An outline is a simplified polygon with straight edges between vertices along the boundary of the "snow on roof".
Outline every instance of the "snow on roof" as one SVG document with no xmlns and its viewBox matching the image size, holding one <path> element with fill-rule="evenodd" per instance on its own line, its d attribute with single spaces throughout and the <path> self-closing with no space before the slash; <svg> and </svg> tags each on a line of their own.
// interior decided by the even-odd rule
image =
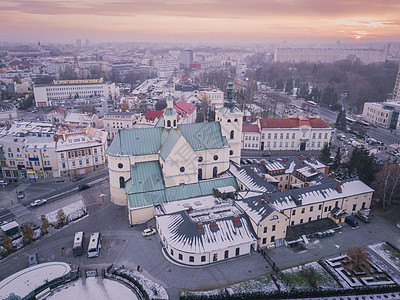
<svg viewBox="0 0 400 300">
<path fill-rule="evenodd" d="M 241 214 L 238 221 L 234 221 L 233 217 L 228 217 L 215 220 L 215 226 L 210 226 L 211 222 L 203 223 L 203 229 L 198 229 L 198 224 L 191 221 L 187 212 L 180 212 L 170 215 L 156 216 L 157 223 L 167 244 L 176 249 L 188 253 L 204 253 L 221 250 L 247 243 L 252 243 L 258 240 L 251 226 L 248 222 L 245 214 Z"/>
<path fill-rule="evenodd" d="M 190 207 L 197 209 L 204 209 L 211 208 L 215 206 L 215 197 L 211 195 L 207 196 L 205 196 L 176 201 L 165 203 L 162 204 L 164 210 L 166 214 L 170 214 L 178 212 L 184 210 L 186 210 Z"/>
<path fill-rule="evenodd" d="M 93 120 L 95 115 L 92 115 L 80 113 L 74 113 L 70 112 L 66 117 L 64 120 L 65 123 L 91 123 Z"/>
<path fill-rule="evenodd" d="M 19 226 L 19 224 L 15 221 L 11 221 L 13 222 L 10 222 L 6 224 L 5 224 L 0 227 L 3 232 L 4 232 Z"/>
<path fill-rule="evenodd" d="M 61 262 L 49 262 L 36 265 L 22 270 L 12 275 L 0 282 L 0 298 L 5 299 L 12 293 L 21 297 L 24 298 L 36 289 L 41 286 L 48 282 L 66 275 L 71 271 L 70 267 L 67 263 Z"/>
<path fill-rule="evenodd" d="M 231 164 L 229 170 L 232 174 L 249 189 L 254 191 L 265 192 L 267 191 L 267 188 L 256 183 L 254 179 L 245 168 L 240 168 L 234 164 Z"/>
<path fill-rule="evenodd" d="M 254 197 L 250 198 L 253 200 L 249 201 L 248 200 L 244 201 L 237 200 L 236 203 L 249 217 L 252 220 L 257 224 L 258 224 L 267 216 L 276 210 L 269 204 L 265 201 L 262 205 L 261 202 L 261 198 L 259 195 L 258 197 Z"/>
<path fill-rule="evenodd" d="M 322 188 L 318 188 L 321 186 L 317 186 L 317 188 L 310 191 L 305 191 L 298 196 L 302 198 L 302 205 L 306 205 L 319 202 L 343 198 L 371 192 L 375 191 L 360 180 L 351 180 L 343 182 L 342 181 L 340 193 L 336 188 L 332 186 L 332 184 L 328 187 Z"/>
<path fill-rule="evenodd" d="M 270 162 L 265 165 L 265 167 L 269 170 L 267 171 L 271 171 L 282 170 L 286 168 L 279 162 L 277 161 L 273 162 Z"/>
</svg>

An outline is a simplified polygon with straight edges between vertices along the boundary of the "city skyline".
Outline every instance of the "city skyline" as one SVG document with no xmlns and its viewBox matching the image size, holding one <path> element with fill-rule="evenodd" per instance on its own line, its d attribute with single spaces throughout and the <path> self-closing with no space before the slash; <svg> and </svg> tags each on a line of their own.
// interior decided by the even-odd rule
<svg viewBox="0 0 400 300">
<path fill-rule="evenodd" d="M 101 1 L 89 0 L 84 2 L 59 0 L 52 1 L 0 0 L 0 15 L 6 28 L 0 34 L 0 41 L 24 41 L 31 42 L 39 39 L 48 42 L 56 42 L 88 38 L 92 41 L 176 41 L 183 42 L 206 41 L 244 41 L 291 40 L 304 41 L 311 40 L 332 41 L 336 40 L 351 41 L 397 41 L 400 37 L 400 19 L 396 14 L 400 9 L 400 3 L 394 0 L 376 1 L 353 0 L 325 1 L 308 0 L 264 1 L 258 0 L 249 2 L 218 0 L 205 0 L 175 1 L 163 0 L 139 1 L 105 0 Z"/>
</svg>

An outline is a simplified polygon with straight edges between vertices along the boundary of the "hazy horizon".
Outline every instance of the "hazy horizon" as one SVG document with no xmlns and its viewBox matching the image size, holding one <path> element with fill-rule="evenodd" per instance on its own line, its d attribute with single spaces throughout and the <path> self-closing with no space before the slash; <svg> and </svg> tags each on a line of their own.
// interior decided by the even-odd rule
<svg viewBox="0 0 400 300">
<path fill-rule="evenodd" d="M 369 0 L 338 0 L 334 1 L 302 0 L 255 0 L 251 1 L 227 0 L 142 0 L 135 1 L 117 0 L 87 0 L 83 2 L 76 0 L 0 0 L 0 15 L 5 28 L 0 32 L 0 40 L 14 42 L 22 41 L 33 42 L 39 39 L 44 42 L 70 42 L 79 39 L 95 42 L 107 41 L 114 42 L 159 42 L 179 42 L 183 43 L 212 42 L 243 42 L 308 41 L 333 42 L 338 39 L 344 42 L 387 42 L 400 40 L 400 1 L 396 0 L 373 1 Z"/>
</svg>

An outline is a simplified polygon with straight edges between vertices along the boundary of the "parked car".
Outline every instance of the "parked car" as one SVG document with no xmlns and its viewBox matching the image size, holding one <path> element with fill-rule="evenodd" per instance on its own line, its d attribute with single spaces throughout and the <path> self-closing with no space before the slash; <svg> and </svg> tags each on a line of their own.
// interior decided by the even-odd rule
<svg viewBox="0 0 400 300">
<path fill-rule="evenodd" d="M 345 220 L 346 223 L 350 225 L 354 228 L 358 227 L 358 223 L 354 218 L 350 217 L 346 217 Z"/>
<path fill-rule="evenodd" d="M 45 199 L 40 199 L 33 201 L 31 204 L 32 207 L 39 206 L 44 204 L 48 201 Z"/>
<path fill-rule="evenodd" d="M 155 229 L 147 228 L 149 229 L 145 229 L 142 233 L 143 237 L 152 235 L 156 233 L 156 229 Z"/>
<path fill-rule="evenodd" d="M 249 164 L 252 164 L 254 162 L 252 160 L 248 159 L 245 161 Z"/>
<path fill-rule="evenodd" d="M 75 182 L 76 182 L 83 179 L 85 177 L 81 175 L 77 175 L 79 176 L 74 177 L 72 181 Z"/>
<path fill-rule="evenodd" d="M 90 188 L 90 185 L 86 184 L 82 185 L 77 188 L 79 191 L 82 191 Z"/>
<path fill-rule="evenodd" d="M 8 181 L 6 180 L 0 180 L 0 185 L 7 186 L 8 185 Z"/>
<path fill-rule="evenodd" d="M 268 152 L 265 152 L 260 155 L 263 157 L 268 157 L 272 155 Z"/>
<path fill-rule="evenodd" d="M 25 192 L 23 191 L 18 191 L 17 194 L 17 198 L 19 199 L 23 199 L 25 196 Z"/>
<path fill-rule="evenodd" d="M 370 223 L 371 221 L 371 219 L 367 216 L 359 213 L 355 215 L 357 216 L 356 217 L 362 221 L 362 222 L 366 223 Z"/>
</svg>

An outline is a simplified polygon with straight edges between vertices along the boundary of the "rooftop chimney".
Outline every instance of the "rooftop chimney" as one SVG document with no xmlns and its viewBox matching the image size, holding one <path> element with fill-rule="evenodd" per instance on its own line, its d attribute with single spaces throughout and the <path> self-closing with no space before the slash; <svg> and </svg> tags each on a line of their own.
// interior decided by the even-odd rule
<svg viewBox="0 0 400 300">
<path fill-rule="evenodd" d="M 264 204 L 264 199 L 262 197 L 261 201 L 261 204 Z"/>
<path fill-rule="evenodd" d="M 339 181 L 337 181 L 336 185 L 336 189 L 339 193 L 341 190 L 341 182 Z"/>
<path fill-rule="evenodd" d="M 312 167 L 311 170 L 312 173 L 315 173 L 316 172 L 315 168 Z"/>
<path fill-rule="evenodd" d="M 263 193 L 262 196 L 262 198 L 265 198 L 265 193 Z"/>
<path fill-rule="evenodd" d="M 311 160 L 311 155 L 309 155 L 311 154 L 307 155 L 307 159 L 310 160 Z"/>
<path fill-rule="evenodd" d="M 304 182 L 304 187 L 305 187 L 309 186 L 309 182 Z"/>
<path fill-rule="evenodd" d="M 285 163 L 286 163 L 287 160 L 285 156 L 283 159 L 284 164 Z"/>
<path fill-rule="evenodd" d="M 216 220 L 212 220 L 210 223 L 211 228 L 212 227 L 215 227 L 216 225 Z"/>
<path fill-rule="evenodd" d="M 240 216 L 238 215 L 234 215 L 234 219 L 233 217 L 234 222 L 236 222 L 240 221 Z"/>
<path fill-rule="evenodd" d="M 198 229 L 201 229 L 199 230 L 203 229 L 203 224 L 202 223 L 198 223 Z"/>
<path fill-rule="evenodd" d="M 267 201 L 268 205 L 270 202 L 270 196 L 268 196 Z"/>
<path fill-rule="evenodd" d="M 325 174 L 329 174 L 329 166 L 325 166 L 324 171 Z"/>
</svg>

